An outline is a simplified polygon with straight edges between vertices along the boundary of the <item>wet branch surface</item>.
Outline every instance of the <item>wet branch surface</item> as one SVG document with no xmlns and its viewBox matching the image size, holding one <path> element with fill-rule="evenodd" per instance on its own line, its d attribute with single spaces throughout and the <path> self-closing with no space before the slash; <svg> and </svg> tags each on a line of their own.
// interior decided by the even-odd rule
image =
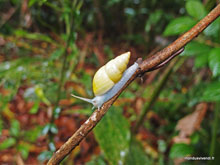
<svg viewBox="0 0 220 165">
<path fill-rule="evenodd" d="M 139 67 L 130 79 L 115 96 L 108 101 L 104 103 L 100 110 L 96 109 L 93 113 L 81 127 L 69 138 L 67 142 L 62 145 L 61 148 L 56 151 L 48 162 L 49 165 L 53 165 L 58 164 L 75 148 L 98 123 L 102 118 L 121 93 L 125 90 L 128 85 L 135 79 L 146 72 L 151 70 L 159 65 L 168 59 L 174 54 L 181 49 L 188 43 L 201 33 L 205 28 L 217 18 L 220 14 L 220 4 L 215 8 L 205 17 L 192 28 L 187 32 L 181 36 L 176 40 L 165 48 L 157 53 L 153 56 L 143 61 L 140 59 L 137 60 Z"/>
</svg>

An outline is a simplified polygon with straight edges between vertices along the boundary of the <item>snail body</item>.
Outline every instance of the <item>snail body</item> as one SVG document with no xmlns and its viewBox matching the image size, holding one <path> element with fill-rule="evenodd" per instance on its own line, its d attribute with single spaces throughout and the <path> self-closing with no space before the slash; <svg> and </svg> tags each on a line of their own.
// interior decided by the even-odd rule
<svg viewBox="0 0 220 165">
<path fill-rule="evenodd" d="M 72 94 L 73 97 L 83 100 L 92 104 L 93 104 L 94 107 L 101 108 L 101 106 L 115 95 L 126 83 L 131 77 L 138 68 L 138 64 L 136 62 L 127 69 L 126 70 L 130 57 L 130 52 L 128 52 L 121 55 L 110 61 L 105 65 L 100 68 L 95 74 L 93 81 L 93 91 L 95 95 L 96 96 L 92 99 L 85 98 L 77 96 Z"/>
</svg>

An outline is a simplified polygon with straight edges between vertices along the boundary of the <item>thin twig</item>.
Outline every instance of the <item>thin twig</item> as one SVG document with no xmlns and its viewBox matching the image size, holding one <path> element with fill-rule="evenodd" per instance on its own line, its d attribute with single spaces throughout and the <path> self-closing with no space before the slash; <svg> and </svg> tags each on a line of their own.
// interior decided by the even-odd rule
<svg viewBox="0 0 220 165">
<path fill-rule="evenodd" d="M 153 56 L 152 57 L 145 60 L 141 63 L 139 64 L 139 68 L 133 75 L 130 79 L 114 97 L 105 103 L 103 105 L 99 111 L 97 108 L 84 124 L 82 124 L 80 128 L 69 138 L 67 142 L 63 144 L 59 150 L 55 152 L 51 159 L 49 160 L 48 164 L 51 165 L 59 164 L 87 135 L 97 124 L 102 118 L 108 110 L 109 108 L 130 83 L 139 75 L 144 73 L 150 69 L 155 67 L 167 59 L 183 47 L 192 40 L 220 15 L 220 3 L 216 8 L 212 10 L 209 14 L 198 23 L 190 30 L 181 36 L 175 41 L 161 51 L 157 53 Z"/>
</svg>

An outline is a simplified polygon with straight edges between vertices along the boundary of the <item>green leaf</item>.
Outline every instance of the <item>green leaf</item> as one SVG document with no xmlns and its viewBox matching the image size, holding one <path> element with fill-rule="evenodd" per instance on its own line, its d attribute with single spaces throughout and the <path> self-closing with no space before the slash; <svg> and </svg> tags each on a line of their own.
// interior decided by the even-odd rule
<svg viewBox="0 0 220 165">
<path fill-rule="evenodd" d="M 40 101 L 38 100 L 36 101 L 35 101 L 34 105 L 32 107 L 29 112 L 31 114 L 36 114 L 38 112 L 39 104 L 40 106 Z"/>
<path fill-rule="evenodd" d="M 150 14 L 150 16 L 146 22 L 145 27 L 145 31 L 148 32 L 150 31 L 152 27 L 158 23 L 161 19 L 162 15 L 163 17 L 163 12 L 161 10 L 158 10 L 154 11 L 154 12 Z"/>
<path fill-rule="evenodd" d="M 29 0 L 28 5 L 29 7 L 33 6 L 37 1 L 38 3 L 38 0 Z"/>
<path fill-rule="evenodd" d="M 209 59 L 209 66 L 212 71 L 213 75 L 213 77 L 219 76 L 220 74 L 220 48 L 215 48 L 210 52 Z"/>
<path fill-rule="evenodd" d="M 14 32 L 17 37 L 23 37 L 29 39 L 36 40 L 40 41 L 39 40 L 51 43 L 55 43 L 51 38 L 46 35 L 39 33 L 30 33 L 24 30 L 20 29 L 16 30 Z"/>
<path fill-rule="evenodd" d="M 164 153 L 166 151 L 167 147 L 167 145 L 165 141 L 163 140 L 158 140 L 158 148 L 160 152 Z"/>
<path fill-rule="evenodd" d="M 0 144 L 0 150 L 3 150 L 8 148 L 16 144 L 16 142 L 15 138 L 9 138 L 5 140 L 1 143 Z"/>
<path fill-rule="evenodd" d="M 126 163 L 124 164 L 129 165 L 144 165 L 153 164 L 153 162 L 149 162 L 152 160 L 149 159 L 144 151 L 143 147 L 140 144 L 140 143 L 134 140 L 133 139 L 130 145 L 129 153 L 126 158 Z"/>
<path fill-rule="evenodd" d="M 21 1 L 19 0 L 11 0 L 10 2 L 14 5 L 18 6 L 19 4 L 20 6 Z M 4 1 L 3 0 L 3 2 L 4 2 Z"/>
<path fill-rule="evenodd" d="M 19 121 L 16 120 L 12 120 L 11 123 L 10 131 L 10 135 L 13 136 L 18 137 L 18 136 L 20 132 L 20 125 Z"/>
<path fill-rule="evenodd" d="M 52 157 L 53 153 L 53 151 L 45 151 L 43 152 L 39 155 L 37 159 L 39 159 L 37 160 L 44 162 L 42 161 L 48 160 Z"/>
<path fill-rule="evenodd" d="M 52 60 L 50 61 L 56 60 L 60 58 L 64 52 L 64 48 L 58 48 L 60 49 L 56 49 L 51 55 L 49 59 Z"/>
<path fill-rule="evenodd" d="M 204 54 L 201 54 L 197 56 L 196 55 L 195 62 L 195 66 L 196 68 L 200 68 L 205 67 L 208 63 L 208 55 L 203 53 Z"/>
<path fill-rule="evenodd" d="M 129 123 L 119 110 L 115 108 L 115 109 L 111 108 L 106 115 L 99 124 L 98 124 L 94 130 L 95 136 L 103 152 L 110 164 L 123 164 L 126 156 L 128 153 L 129 142 L 131 137 L 129 127 Z"/>
<path fill-rule="evenodd" d="M 43 59 L 40 56 L 28 58 L 30 57 L 25 57 L 18 58 L 15 60 L 7 61 L 0 65 L 0 83 L 3 83 L 4 87 L 9 88 L 13 88 L 13 93 L 16 94 L 16 91 L 20 85 L 22 79 L 29 80 L 31 80 L 31 82 L 34 82 L 39 81 L 39 78 L 41 82 L 44 77 L 44 81 L 45 83 L 45 75 L 47 75 L 46 77 L 52 77 L 48 74 L 43 74 L 41 73 L 45 73 L 46 69 L 48 69 L 48 67 L 43 67 L 42 65 L 40 66 L 41 63 Z M 55 69 L 53 68 L 51 68 L 51 71 Z"/>
<path fill-rule="evenodd" d="M 183 158 L 184 156 L 191 155 L 193 152 L 193 147 L 189 145 L 182 143 L 177 143 L 173 145 L 170 151 L 170 158 Z"/>
<path fill-rule="evenodd" d="M 168 24 L 163 34 L 166 36 L 177 35 L 187 31 L 188 30 L 196 24 L 196 21 L 189 17 L 185 16 L 186 17 L 180 17 L 173 20 Z"/>
<path fill-rule="evenodd" d="M 22 143 L 23 144 L 19 144 L 17 148 L 18 150 L 21 154 L 24 159 L 27 159 L 29 154 L 29 150 L 30 146 L 28 144 Z"/>
<path fill-rule="evenodd" d="M 42 132 L 43 135 L 45 135 L 49 132 L 50 128 L 50 124 L 46 124 L 43 129 Z"/>
<path fill-rule="evenodd" d="M 204 34 L 208 36 L 209 36 L 213 37 L 218 43 L 220 40 L 220 17 L 218 18 L 213 22 L 204 30 Z"/>
<path fill-rule="evenodd" d="M 52 152 L 56 151 L 56 148 L 54 143 L 52 141 L 51 143 L 50 141 L 49 146 L 50 151 L 54 151 Z"/>
<path fill-rule="evenodd" d="M 201 98 L 201 101 L 206 101 L 211 102 L 220 101 L 220 82 L 213 82 L 209 84 L 205 87 L 204 92 Z"/>
<path fill-rule="evenodd" d="M 184 52 L 180 55 L 187 56 L 195 56 L 195 67 L 198 68 L 206 66 L 208 63 L 208 56 L 209 58 L 208 54 L 210 53 L 211 47 L 203 43 L 195 42 L 197 41 L 193 41 L 186 45 Z"/>
<path fill-rule="evenodd" d="M 52 133 L 57 134 L 58 133 L 58 129 L 55 124 L 51 124 L 50 126 L 50 130 Z"/>
<path fill-rule="evenodd" d="M 35 128 L 25 131 L 23 136 L 21 137 L 24 137 L 24 140 L 30 142 L 35 142 L 39 136 L 40 136 L 43 131 L 42 132 L 43 127 L 41 126 L 36 126 Z"/>
<path fill-rule="evenodd" d="M 50 123 L 46 125 L 45 125 L 44 129 L 43 127 L 42 134 L 44 135 L 48 133 L 49 131 L 55 134 L 59 133 L 58 132 L 58 130 L 55 124 L 50 124 Z"/>
<path fill-rule="evenodd" d="M 199 20 L 206 16 L 206 12 L 205 8 L 201 2 L 193 0 L 189 0 L 191 1 L 187 1 L 186 4 L 186 10 L 189 15 Z"/>
<path fill-rule="evenodd" d="M 39 98 L 40 99 L 47 105 L 50 106 L 51 103 L 50 102 L 46 97 L 42 87 L 40 85 L 36 85 L 35 88 L 35 92 L 36 94 Z"/>
<path fill-rule="evenodd" d="M 53 114 L 55 119 L 57 119 L 58 118 L 61 111 L 61 108 L 60 107 L 56 107 L 53 112 L 55 114 Z"/>
<path fill-rule="evenodd" d="M 199 142 L 200 138 L 200 136 L 198 132 L 194 132 L 190 137 L 191 141 L 191 144 L 197 144 Z"/>
<path fill-rule="evenodd" d="M 191 42 L 185 46 L 184 52 L 180 55 L 189 56 L 194 56 L 198 55 L 199 56 L 201 54 L 205 54 L 207 55 L 211 49 L 211 47 L 205 44 L 194 41 Z"/>
</svg>

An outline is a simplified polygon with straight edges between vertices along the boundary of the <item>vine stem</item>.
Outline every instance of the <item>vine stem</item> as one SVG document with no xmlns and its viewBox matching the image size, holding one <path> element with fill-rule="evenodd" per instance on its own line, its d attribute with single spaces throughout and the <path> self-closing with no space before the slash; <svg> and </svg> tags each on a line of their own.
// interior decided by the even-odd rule
<svg viewBox="0 0 220 165">
<path fill-rule="evenodd" d="M 192 28 L 187 32 L 181 36 L 176 40 L 165 48 L 157 53 L 153 56 L 147 59 L 142 62 L 139 62 L 139 67 L 136 71 L 128 81 L 116 95 L 108 101 L 104 103 L 102 107 L 98 110 L 97 108 L 88 119 L 81 126 L 68 140 L 68 141 L 61 146 L 61 148 L 56 151 L 48 162 L 48 165 L 54 165 L 58 164 L 75 148 L 98 123 L 102 118 L 108 110 L 110 107 L 118 97 L 134 79 L 151 69 L 154 68 L 165 61 L 176 52 L 182 48 L 188 43 L 192 40 L 198 35 L 211 23 L 220 15 L 220 4 L 215 8 L 205 17 L 200 21 Z"/>
<path fill-rule="evenodd" d="M 64 47 L 63 59 L 61 72 L 60 77 L 60 79 L 57 90 L 57 96 L 55 104 L 55 106 L 54 110 L 58 107 L 61 95 L 62 88 L 64 83 L 65 78 L 64 78 L 66 73 L 67 65 L 68 49 L 70 45 L 71 41 L 72 34 L 74 30 L 74 22 L 73 13 L 71 12 L 70 15 L 70 30 L 69 34 L 67 34 L 68 36 L 65 48 Z M 50 142 L 53 142 L 53 139 L 54 135 L 50 130 L 48 133 Z M 55 114 L 53 110 L 52 116 L 50 120 L 50 124 L 53 124 L 55 119 Z M 74 10 L 74 4 L 73 6 L 74 2 L 71 7 L 71 11 L 72 11 Z"/>
</svg>

